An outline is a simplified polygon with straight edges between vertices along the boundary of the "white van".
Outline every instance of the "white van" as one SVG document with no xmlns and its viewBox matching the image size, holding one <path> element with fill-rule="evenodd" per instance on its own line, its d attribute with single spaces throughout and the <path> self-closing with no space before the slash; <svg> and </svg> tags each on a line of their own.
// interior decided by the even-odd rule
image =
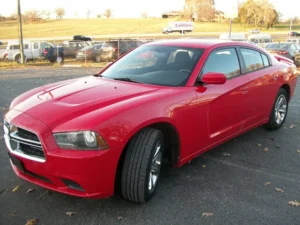
<svg viewBox="0 0 300 225">
<path fill-rule="evenodd" d="M 289 39 L 285 41 L 288 42 L 292 42 L 298 45 L 300 45 L 300 39 Z"/>
<path fill-rule="evenodd" d="M 273 42 L 272 39 L 271 35 L 267 34 L 253 34 L 248 36 L 248 40 L 262 47 L 264 47 L 268 44 L 272 42 Z"/>
<path fill-rule="evenodd" d="M 166 34 L 174 32 L 179 32 L 183 34 L 185 34 L 187 32 L 192 32 L 194 28 L 194 26 L 193 22 L 170 22 L 168 25 L 168 27 L 161 29 L 163 30 L 163 34 Z"/>
<path fill-rule="evenodd" d="M 247 39 L 244 33 L 231 33 L 230 37 L 229 38 L 229 33 L 224 33 L 220 35 L 219 38 L 221 40 L 225 40 L 240 41 L 247 41 Z"/>
</svg>

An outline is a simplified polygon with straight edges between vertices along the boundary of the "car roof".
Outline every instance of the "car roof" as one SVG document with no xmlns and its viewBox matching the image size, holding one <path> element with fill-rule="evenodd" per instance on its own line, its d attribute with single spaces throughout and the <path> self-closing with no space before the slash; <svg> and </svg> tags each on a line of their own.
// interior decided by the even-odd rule
<svg viewBox="0 0 300 225">
<path fill-rule="evenodd" d="M 202 48 L 206 49 L 212 47 L 231 46 L 233 45 L 238 46 L 252 47 L 257 48 L 257 46 L 253 44 L 251 44 L 244 42 L 240 42 L 227 40 L 211 39 L 206 39 L 208 40 L 202 39 L 177 39 L 175 40 L 164 40 L 151 42 L 143 45 L 143 46 L 148 45 L 146 46 L 157 45 L 174 46 L 178 46 L 194 48 Z"/>
</svg>

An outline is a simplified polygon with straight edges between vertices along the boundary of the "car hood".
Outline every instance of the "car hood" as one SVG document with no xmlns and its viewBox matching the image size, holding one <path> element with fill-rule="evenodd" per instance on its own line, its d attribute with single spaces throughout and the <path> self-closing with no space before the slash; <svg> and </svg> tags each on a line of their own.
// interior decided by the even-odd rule
<svg viewBox="0 0 300 225">
<path fill-rule="evenodd" d="M 17 101 L 18 102 L 12 105 L 13 109 L 26 113 L 38 119 L 48 125 L 52 129 L 61 123 L 64 123 L 70 120 L 96 110 L 119 103 L 126 100 L 150 94 L 158 90 L 158 87 L 114 80 L 91 76 L 88 77 L 62 82 L 46 86 L 46 87 L 38 89 L 25 98 Z"/>
</svg>

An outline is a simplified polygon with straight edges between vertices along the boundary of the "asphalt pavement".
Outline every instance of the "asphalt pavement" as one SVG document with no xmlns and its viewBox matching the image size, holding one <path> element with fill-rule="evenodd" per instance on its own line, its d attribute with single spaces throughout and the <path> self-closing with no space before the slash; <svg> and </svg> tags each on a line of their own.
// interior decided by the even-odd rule
<svg viewBox="0 0 300 225">
<path fill-rule="evenodd" d="M 289 205 L 290 201 L 300 201 L 300 153 L 296 151 L 300 149 L 300 82 L 298 82 L 296 94 L 291 102 L 287 119 L 283 128 L 273 132 L 269 132 L 260 127 L 238 137 L 210 151 L 178 169 L 165 167 L 162 172 L 155 197 L 149 202 L 145 204 L 137 204 L 126 201 L 119 197 L 114 197 L 106 199 L 83 199 L 49 191 L 16 177 L 11 167 L 2 135 L 2 128 L 0 132 L 0 225 L 24 225 L 27 221 L 34 218 L 38 220 L 37 225 L 106 225 L 117 224 L 140 225 L 166 224 L 237 225 L 300 225 L 300 206 Z M 69 79 L 80 76 L 90 75 L 100 70 L 95 68 L 84 69 L 80 68 L 37 68 L 27 69 L 4 70 L 0 71 L 0 117 L 2 118 L 13 98 L 26 91 L 35 87 L 57 81 Z M 21 190 L 15 192 L 11 191 L 19 185 Z M 77 213 L 71 216 L 66 215 L 67 211 Z M 30 189 L 34 189 L 30 193 L 26 193 Z"/>
</svg>

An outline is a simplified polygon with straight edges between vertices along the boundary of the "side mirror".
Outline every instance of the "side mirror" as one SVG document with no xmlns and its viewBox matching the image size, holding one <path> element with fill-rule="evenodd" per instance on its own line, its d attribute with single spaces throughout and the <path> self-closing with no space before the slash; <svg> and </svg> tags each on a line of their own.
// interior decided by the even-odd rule
<svg viewBox="0 0 300 225">
<path fill-rule="evenodd" d="M 225 83 L 227 78 L 226 79 L 226 75 L 222 73 L 210 72 L 205 74 L 204 74 L 201 79 L 202 82 L 208 84 L 223 84 Z"/>
</svg>

